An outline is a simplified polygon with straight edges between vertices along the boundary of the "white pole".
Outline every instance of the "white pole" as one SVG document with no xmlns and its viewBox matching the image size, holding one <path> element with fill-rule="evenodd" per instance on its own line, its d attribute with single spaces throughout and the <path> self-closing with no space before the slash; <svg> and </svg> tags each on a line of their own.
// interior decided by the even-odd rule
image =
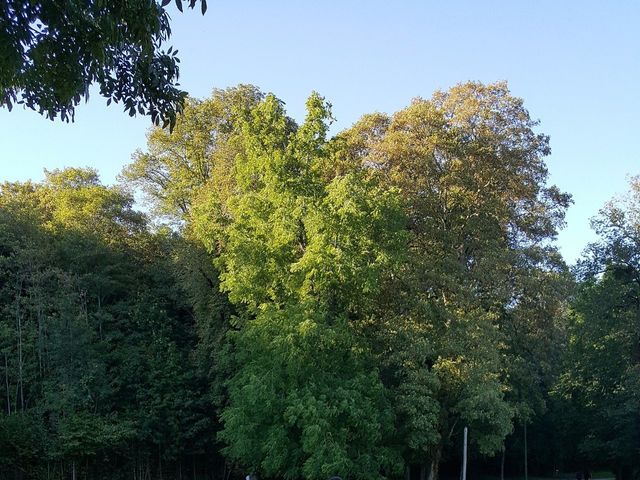
<svg viewBox="0 0 640 480">
<path fill-rule="evenodd" d="M 468 428 L 464 426 L 464 436 L 463 457 L 462 476 L 462 480 L 466 480 L 467 455 L 467 446 Z"/>
</svg>

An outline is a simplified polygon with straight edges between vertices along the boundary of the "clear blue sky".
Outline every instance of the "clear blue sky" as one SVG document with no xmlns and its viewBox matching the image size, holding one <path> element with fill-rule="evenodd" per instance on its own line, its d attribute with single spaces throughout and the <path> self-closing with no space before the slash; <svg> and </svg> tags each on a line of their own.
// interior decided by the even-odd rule
<svg viewBox="0 0 640 480">
<path fill-rule="evenodd" d="M 322 1 L 208 0 L 209 9 L 204 17 L 194 10 L 180 14 L 172 5 L 173 29 L 172 43 L 181 51 L 182 87 L 196 97 L 206 97 L 214 86 L 221 88 L 239 83 L 253 83 L 284 100 L 292 117 L 302 119 L 305 98 L 315 89 L 333 103 L 337 130 L 350 126 L 361 114 L 374 111 L 395 112 L 417 96 L 429 97 L 435 89 L 444 89 L 465 80 L 508 80 L 512 93 L 523 98 L 533 117 L 541 120 L 540 131 L 550 135 L 553 154 L 547 159 L 552 183 L 573 194 L 575 202 L 567 216 L 568 225 L 558 239 L 565 258 L 572 263 L 587 242 L 593 239 L 588 221 L 609 198 L 626 190 L 626 175 L 640 173 L 639 123 L 640 103 L 640 1 L 622 1 L 402 1 L 328 0 Z M 117 106 L 106 107 L 104 100 L 96 94 L 77 111 L 75 124 L 53 123 L 28 110 L 0 111 L 0 180 L 41 179 L 43 169 L 90 165 L 100 170 L 103 180 L 110 184 L 136 148 L 144 148 L 148 118 L 130 118 Z"/>
</svg>

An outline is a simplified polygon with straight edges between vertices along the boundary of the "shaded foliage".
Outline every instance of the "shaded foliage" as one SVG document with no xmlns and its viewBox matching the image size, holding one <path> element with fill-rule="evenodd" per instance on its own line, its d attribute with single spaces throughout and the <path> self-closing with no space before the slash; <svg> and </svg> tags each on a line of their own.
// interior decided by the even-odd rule
<svg viewBox="0 0 640 480">
<path fill-rule="evenodd" d="M 38 1 L 9 0 L 0 3 L 0 104 L 11 109 L 14 104 L 21 104 L 53 119 L 59 115 L 62 120 L 73 120 L 75 108 L 83 98 L 88 100 L 90 85 L 98 83 L 101 95 L 110 102 L 122 103 L 125 110 L 132 116 L 138 113 L 150 116 L 153 122 L 173 126 L 181 109 L 186 93 L 178 89 L 179 59 L 171 47 L 166 51 L 161 48 L 171 35 L 169 16 L 164 7 L 170 2 L 165 0 L 161 3 L 153 1 L 94 0 L 82 3 L 67 1 L 42 0 Z M 204 14 L 207 0 L 184 0 L 191 9 L 199 2 Z M 177 7 L 182 11 L 182 0 L 176 0 Z"/>
<path fill-rule="evenodd" d="M 70 473 L 98 478 L 139 477 L 179 471 L 183 464 L 189 471 L 218 468 L 220 460 L 212 457 L 214 407 L 207 395 L 209 382 L 192 351 L 198 342 L 192 307 L 184 293 L 171 252 L 181 240 L 170 235 L 148 233 L 145 217 L 132 209 L 132 197 L 117 187 L 102 187 L 94 170 L 74 169 L 48 172 L 43 184 L 3 184 L 0 193 L 0 279 L 0 340 L 3 387 L 0 441 L 12 446 L 3 451 L 0 472 L 15 472 L 27 478 L 38 478 L 46 472 L 61 477 Z"/>
</svg>

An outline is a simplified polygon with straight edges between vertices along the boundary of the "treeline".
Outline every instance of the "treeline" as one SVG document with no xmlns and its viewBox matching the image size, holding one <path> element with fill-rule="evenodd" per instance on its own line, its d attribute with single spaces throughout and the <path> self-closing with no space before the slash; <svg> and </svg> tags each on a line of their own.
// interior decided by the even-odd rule
<svg viewBox="0 0 640 480">
<path fill-rule="evenodd" d="M 101 186 L 94 171 L 70 169 L 48 173 L 43 184 L 3 184 L 0 199 L 0 344 L 3 394 L 0 403 L 0 469 L 3 478 L 148 478 L 153 474 L 170 478 L 182 468 L 192 474 L 202 469 L 216 449 L 211 441 L 215 436 L 215 410 L 210 402 L 207 372 L 202 370 L 204 349 L 198 351 L 198 333 L 192 306 L 184 294 L 182 272 L 188 271 L 190 261 L 179 259 L 185 242 L 169 232 L 150 233 L 145 217 L 132 209 L 132 197 L 118 188 Z"/>
<path fill-rule="evenodd" d="M 3 183 L 0 194 L 0 365 L 4 394 L 0 398 L 0 477 L 14 479 L 228 479 L 254 473 L 263 478 L 313 479 L 436 478 L 458 473 L 462 430 L 468 426 L 474 476 L 481 471 L 522 475 L 526 454 L 529 472 L 548 475 L 567 470 L 609 468 L 622 480 L 638 477 L 640 438 L 640 230 L 640 189 L 635 182 L 629 201 L 610 204 L 595 222 L 603 241 L 590 247 L 574 272 L 569 271 L 553 243 L 572 198 L 547 183 L 548 138 L 535 131 L 537 124 L 504 84 L 467 83 L 414 102 L 396 115 L 368 114 L 351 128 L 329 138 L 330 107 L 321 96 L 311 95 L 302 125 L 287 116 L 282 102 L 250 85 L 215 91 L 207 101 L 190 100 L 174 130 L 151 129 L 146 150 L 137 152 L 116 186 L 103 186 L 91 168 L 48 172 L 43 183 Z M 134 209 L 133 192 L 142 191 L 148 202 L 145 213 Z"/>
</svg>

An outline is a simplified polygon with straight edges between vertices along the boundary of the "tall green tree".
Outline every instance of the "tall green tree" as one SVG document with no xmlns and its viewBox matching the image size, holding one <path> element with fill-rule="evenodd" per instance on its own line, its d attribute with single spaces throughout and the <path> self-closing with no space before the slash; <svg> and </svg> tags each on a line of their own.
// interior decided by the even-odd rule
<svg viewBox="0 0 640 480">
<path fill-rule="evenodd" d="M 395 194 L 362 175 L 350 174 L 327 183 L 316 173 L 328 154 L 326 137 L 330 115 L 322 98 L 312 94 L 307 104 L 308 113 L 305 123 L 294 129 L 278 100 L 269 95 L 242 124 L 243 154 L 235 166 L 236 195 L 229 198 L 225 206 L 229 213 L 229 224 L 219 229 L 197 227 L 200 232 L 222 232 L 220 252 L 221 286 L 245 312 L 237 318 L 238 330 L 233 335 L 235 372 L 229 382 L 229 404 L 222 413 L 224 428 L 220 435 L 227 443 L 226 453 L 244 466 L 271 477 L 318 479 L 337 474 L 369 479 L 393 472 L 398 464 L 393 450 L 387 443 L 392 426 L 392 417 L 385 391 L 376 370 L 369 365 L 373 358 L 364 338 L 360 338 L 354 324 L 367 318 L 369 300 L 379 292 L 382 278 L 392 270 L 403 247 L 403 218 Z M 202 219 L 206 226 L 209 202 L 205 202 Z"/>
<path fill-rule="evenodd" d="M 588 248 L 585 257 L 578 266 L 581 283 L 572 306 L 569 328 L 569 340 L 564 373 L 558 384 L 557 390 L 567 402 L 566 415 L 574 421 L 571 427 L 582 463 L 610 468 L 619 479 L 637 478 L 640 473 L 640 266 L 638 261 L 640 249 L 640 179 L 634 177 L 629 194 L 606 205 L 592 223 L 601 240 Z"/>
<path fill-rule="evenodd" d="M 526 336 L 541 330 L 559 304 L 552 285 L 562 280 L 566 268 L 550 243 L 562 223 L 570 197 L 546 185 L 547 173 L 543 158 L 549 153 L 548 137 L 534 132 L 537 123 L 531 119 L 521 100 L 512 96 L 504 83 L 489 85 L 470 82 L 436 94 L 429 100 L 417 99 L 407 108 L 390 117 L 379 114 L 365 116 L 353 128 L 338 135 L 336 161 L 329 174 L 366 166 L 402 192 L 411 234 L 410 261 L 400 289 L 408 292 L 404 304 L 390 303 L 406 329 L 403 344 L 394 343 L 396 355 L 390 357 L 391 380 L 402 395 L 398 405 L 408 446 L 405 458 L 411 463 L 430 464 L 433 478 L 444 449 L 468 423 L 472 441 L 483 454 L 496 451 L 509 431 L 517 401 L 509 393 L 516 385 L 509 385 L 515 366 L 529 363 L 517 345 L 527 343 Z M 534 309 L 536 294 L 550 300 L 548 309 Z M 544 342 L 546 337 L 538 332 L 538 340 Z M 534 384 L 525 388 L 538 390 Z"/>
<path fill-rule="evenodd" d="M 250 85 L 240 85 L 226 90 L 214 89 L 210 98 L 203 100 L 187 99 L 183 114 L 173 131 L 157 128 L 150 130 L 147 139 L 147 150 L 134 152 L 133 161 L 123 170 L 122 179 L 143 191 L 154 213 L 161 218 L 175 222 L 188 222 L 192 206 L 201 189 L 214 189 L 227 196 L 233 185 L 228 183 L 233 177 L 232 170 L 236 156 L 242 149 L 237 139 L 239 122 L 265 95 L 257 88 Z"/>
<path fill-rule="evenodd" d="M 571 197 L 548 185 L 544 157 L 549 153 L 548 138 L 535 132 L 537 124 L 504 84 L 467 83 L 417 102 L 392 116 L 368 115 L 352 128 L 329 140 L 320 105 L 311 103 L 308 121 L 300 127 L 287 117 L 274 99 L 267 100 L 254 86 L 216 91 L 210 100 L 193 101 L 173 133 L 156 130 L 149 135 L 149 151 L 137 154 L 123 176 L 142 187 L 160 215 L 168 217 L 191 242 L 205 249 L 216 267 L 191 264 L 192 279 L 221 299 L 219 289 L 229 293 L 237 317 L 228 344 L 216 334 L 207 358 L 238 380 L 215 390 L 244 408 L 224 410 L 235 429 L 259 409 L 235 387 L 272 371 L 261 366 L 277 360 L 277 344 L 270 344 L 265 315 L 285 331 L 293 327 L 280 317 L 285 309 L 294 325 L 306 315 L 347 317 L 345 336 L 358 339 L 393 405 L 397 434 L 390 444 L 410 464 L 418 464 L 436 478 L 440 460 L 449 458 L 464 424 L 471 428 L 472 447 L 484 455 L 499 450 L 515 419 L 523 425 L 545 410 L 546 387 L 551 381 L 561 330 L 554 322 L 563 303 L 569 276 L 552 242 Z M 372 244 L 353 243 L 357 248 L 350 257 L 316 241 L 332 232 L 347 232 L 358 240 L 378 235 L 374 220 L 330 220 L 340 204 L 354 206 L 376 219 L 376 207 L 364 201 L 373 192 L 395 192 L 408 223 L 409 243 L 392 254 L 394 267 L 373 270 L 360 264 L 375 247 L 384 250 L 387 244 L 376 236 Z M 233 444 L 243 437 L 222 436 L 230 444 L 228 453 L 240 462 L 277 475 L 288 461 L 262 467 L 259 446 L 267 440 L 257 443 Z M 365 282 L 375 295 L 360 296 L 358 282 Z M 336 204 L 328 210 L 322 205 L 330 200 Z M 241 351 L 253 344 L 255 352 Z"/>
</svg>

